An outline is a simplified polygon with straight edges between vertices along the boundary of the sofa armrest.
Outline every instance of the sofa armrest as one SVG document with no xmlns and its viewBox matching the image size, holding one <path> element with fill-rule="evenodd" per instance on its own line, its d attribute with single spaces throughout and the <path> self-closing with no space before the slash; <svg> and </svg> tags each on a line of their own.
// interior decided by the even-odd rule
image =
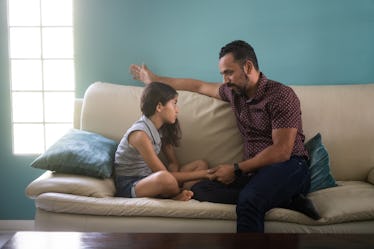
<svg viewBox="0 0 374 249">
<path fill-rule="evenodd" d="M 68 174 L 54 173 L 50 171 L 46 171 L 46 172 L 29 184 L 26 189 L 26 195 L 30 198 L 34 199 L 40 194 L 49 192 L 62 193 L 77 195 L 82 196 L 99 197 L 111 197 L 115 195 L 115 187 L 113 179 L 110 178 L 102 179 L 80 175 Z"/>
<path fill-rule="evenodd" d="M 368 175 L 367 181 L 372 184 L 374 185 L 374 168 L 372 169 L 371 170 Z"/>
<path fill-rule="evenodd" d="M 76 129 L 81 129 L 81 116 L 83 101 L 84 100 L 80 98 L 76 98 L 74 104 L 74 116 L 73 127 Z"/>
</svg>

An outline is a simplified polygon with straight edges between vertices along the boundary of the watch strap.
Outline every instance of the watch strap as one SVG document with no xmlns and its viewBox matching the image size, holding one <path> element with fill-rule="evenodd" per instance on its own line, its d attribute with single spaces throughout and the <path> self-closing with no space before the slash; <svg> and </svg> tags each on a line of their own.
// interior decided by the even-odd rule
<svg viewBox="0 0 374 249">
<path fill-rule="evenodd" d="M 234 172 L 236 177 L 240 177 L 242 174 L 242 170 L 240 168 L 238 163 L 234 163 Z"/>
</svg>

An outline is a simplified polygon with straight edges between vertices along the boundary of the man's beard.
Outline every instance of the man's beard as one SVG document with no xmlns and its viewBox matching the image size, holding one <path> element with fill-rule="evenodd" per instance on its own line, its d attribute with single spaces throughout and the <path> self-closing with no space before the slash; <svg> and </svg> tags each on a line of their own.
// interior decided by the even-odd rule
<svg viewBox="0 0 374 249">
<path fill-rule="evenodd" d="M 239 87 L 235 84 L 231 83 L 227 83 L 227 86 L 230 87 L 233 93 L 240 96 L 246 96 L 246 94 L 245 90 Z"/>
</svg>

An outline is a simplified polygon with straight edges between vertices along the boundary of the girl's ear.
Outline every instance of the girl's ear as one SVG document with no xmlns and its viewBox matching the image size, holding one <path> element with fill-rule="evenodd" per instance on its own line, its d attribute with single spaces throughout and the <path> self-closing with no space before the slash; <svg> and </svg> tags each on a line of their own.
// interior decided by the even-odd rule
<svg viewBox="0 0 374 249">
<path fill-rule="evenodd" d="M 161 112 L 163 105 L 159 102 L 156 107 L 156 110 L 157 112 Z"/>
</svg>

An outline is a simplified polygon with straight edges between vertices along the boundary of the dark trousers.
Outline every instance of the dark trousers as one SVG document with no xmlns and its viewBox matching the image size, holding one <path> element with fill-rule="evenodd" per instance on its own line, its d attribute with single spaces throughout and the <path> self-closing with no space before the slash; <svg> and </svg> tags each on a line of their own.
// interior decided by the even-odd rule
<svg viewBox="0 0 374 249">
<path fill-rule="evenodd" d="M 291 204 L 293 199 L 300 194 L 306 194 L 310 186 L 310 175 L 305 160 L 301 157 L 292 156 L 291 159 L 285 162 L 269 165 L 258 170 L 252 176 L 244 176 L 237 179 L 231 184 L 227 185 L 214 181 L 202 181 L 194 185 L 191 190 L 194 192 L 194 198 L 200 201 L 207 201 L 221 203 L 237 204 L 236 208 L 237 218 L 237 232 L 264 232 L 264 221 L 265 213 L 272 208 L 279 207 L 288 208 Z"/>
</svg>

